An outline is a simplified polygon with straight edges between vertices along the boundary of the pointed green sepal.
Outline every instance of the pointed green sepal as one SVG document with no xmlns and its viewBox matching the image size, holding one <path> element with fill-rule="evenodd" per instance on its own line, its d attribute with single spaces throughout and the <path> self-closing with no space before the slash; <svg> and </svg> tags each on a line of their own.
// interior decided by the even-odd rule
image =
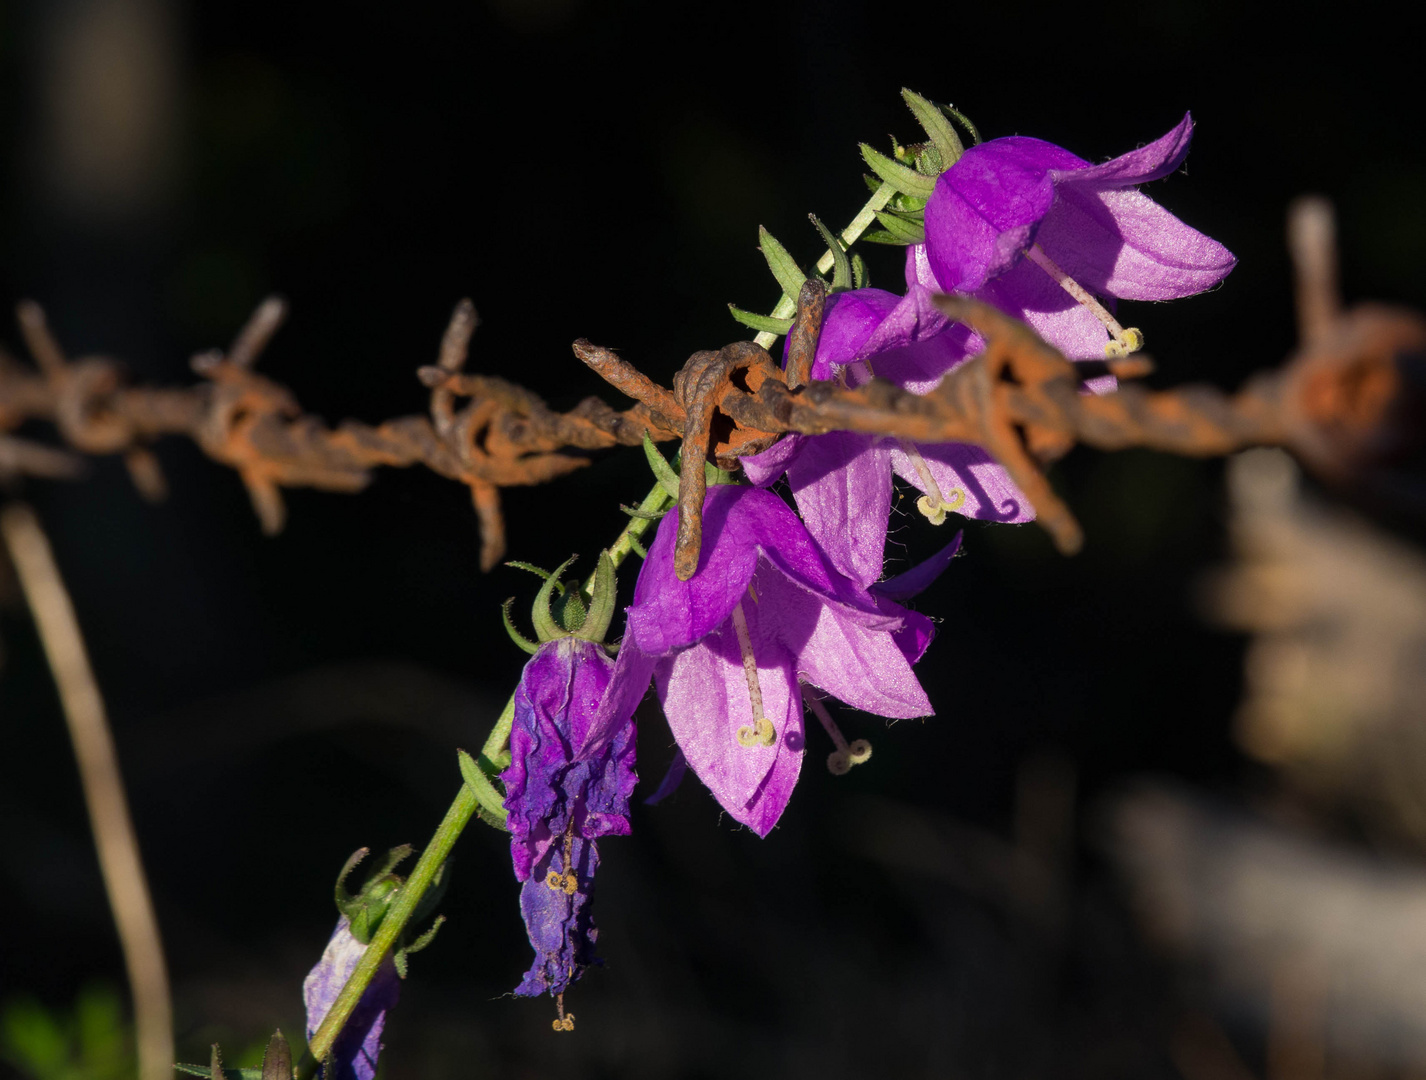
<svg viewBox="0 0 1426 1080">
<path fill-rule="evenodd" d="M 908 241 L 904 240 L 884 229 L 876 229 L 865 232 L 859 239 L 863 242 L 891 246 L 908 246 Z"/>
<path fill-rule="evenodd" d="M 617 582 L 612 558 L 607 549 L 600 553 L 595 572 L 588 613 L 578 635 L 593 642 L 602 642 L 608 630 L 616 605 Z"/>
<path fill-rule="evenodd" d="M 661 520 L 668 512 L 667 508 L 660 511 L 647 511 L 640 508 L 621 504 L 620 510 L 630 517 L 642 520 L 657 521 Z"/>
<path fill-rule="evenodd" d="M 786 248 L 771 235 L 764 227 L 759 226 L 760 248 L 774 277 L 782 288 L 785 295 L 795 300 L 806 277 Z"/>
<path fill-rule="evenodd" d="M 739 479 L 734 473 L 720 468 L 710 462 L 705 462 L 704 466 L 706 486 L 727 485 L 739 483 Z"/>
<path fill-rule="evenodd" d="M 464 750 L 458 750 L 458 761 L 463 780 L 470 789 L 477 801 L 481 819 L 502 830 L 508 831 L 508 814 L 503 805 L 503 796 L 498 793 L 491 781 L 472 756 Z"/>
<path fill-rule="evenodd" d="M 853 284 L 854 289 L 862 289 L 869 286 L 869 273 L 865 261 L 859 252 L 851 256 Z"/>
<path fill-rule="evenodd" d="M 853 281 L 851 263 L 841 239 L 836 236 L 814 215 L 808 215 L 833 256 L 833 276 L 831 284 L 832 291 L 844 291 L 852 288 Z"/>
<path fill-rule="evenodd" d="M 964 151 L 964 146 L 947 116 L 938 106 L 907 88 L 902 88 L 902 97 L 925 131 L 939 155 L 942 168 L 948 168 L 956 162 Z"/>
<path fill-rule="evenodd" d="M 939 106 L 943 112 L 960 124 L 965 131 L 970 135 L 973 146 L 982 143 L 982 137 L 973 122 L 965 115 L 950 105 Z"/>
<path fill-rule="evenodd" d="M 671 499 L 677 500 L 679 493 L 679 482 L 678 475 L 658 450 L 649 435 L 645 431 L 643 445 L 646 458 L 659 484 Z"/>
<path fill-rule="evenodd" d="M 291 1050 L 280 1029 L 275 1031 L 264 1052 L 261 1070 L 261 1080 L 293 1080 L 293 1064 Z"/>
<path fill-rule="evenodd" d="M 794 322 L 792 318 L 775 318 L 758 314 L 741 309 L 730 303 L 728 307 L 733 318 L 741 324 L 757 331 L 771 333 L 779 336 L 789 332 Z"/>
<path fill-rule="evenodd" d="M 511 560 L 506 562 L 506 566 L 527 571 L 546 581 L 555 580 L 555 588 L 560 596 L 564 595 L 564 584 L 557 580 L 557 575 L 529 563 Z"/>
<path fill-rule="evenodd" d="M 642 559 L 647 559 L 648 555 L 646 548 L 636 539 L 631 534 L 627 541 L 631 549 Z"/>
<path fill-rule="evenodd" d="M 887 232 L 896 238 L 896 242 L 904 244 L 919 244 L 925 242 L 925 230 L 924 225 L 910 220 L 901 215 L 885 211 L 877 211 L 876 216 Z"/>
<path fill-rule="evenodd" d="M 393 963 L 400 978 L 404 980 L 408 977 L 409 967 L 408 957 L 413 954 L 424 949 L 433 941 L 439 930 L 446 920 L 446 916 L 442 915 L 436 918 L 430 928 L 409 944 L 404 944 L 392 952 Z"/>
<path fill-rule="evenodd" d="M 511 597 L 502 604 L 502 620 L 507 633 L 516 646 L 532 656 L 538 651 L 538 645 L 523 636 L 514 625 L 511 615 L 511 608 L 516 598 Z"/>
<path fill-rule="evenodd" d="M 586 617 L 586 605 L 578 589 L 572 588 L 567 590 L 563 600 L 555 605 L 555 612 L 558 621 L 565 631 L 571 634 L 578 632 L 583 625 Z"/>
<path fill-rule="evenodd" d="M 557 587 L 562 595 L 565 591 L 560 579 L 565 570 L 576 560 L 577 556 L 573 556 L 557 568 L 547 579 L 537 594 L 532 609 L 531 618 L 539 643 L 548 642 L 567 635 L 566 631 L 556 623 L 551 608 L 552 597 Z"/>
<path fill-rule="evenodd" d="M 913 168 L 902 165 L 879 153 L 867 144 L 861 144 L 862 155 L 867 164 L 878 176 L 901 192 L 919 198 L 929 198 L 934 189 L 935 181 L 931 178 L 922 175 Z"/>
</svg>

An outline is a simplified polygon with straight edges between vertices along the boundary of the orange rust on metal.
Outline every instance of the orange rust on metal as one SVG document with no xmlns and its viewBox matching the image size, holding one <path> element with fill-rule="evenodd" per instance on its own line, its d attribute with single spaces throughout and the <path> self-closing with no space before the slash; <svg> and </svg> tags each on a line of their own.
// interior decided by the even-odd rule
<svg viewBox="0 0 1426 1080">
<path fill-rule="evenodd" d="M 788 337 L 787 350 L 786 382 L 789 389 L 795 389 L 810 382 L 825 311 L 826 285 L 814 276 L 805 280 L 799 292 L 796 319 Z"/>
</svg>

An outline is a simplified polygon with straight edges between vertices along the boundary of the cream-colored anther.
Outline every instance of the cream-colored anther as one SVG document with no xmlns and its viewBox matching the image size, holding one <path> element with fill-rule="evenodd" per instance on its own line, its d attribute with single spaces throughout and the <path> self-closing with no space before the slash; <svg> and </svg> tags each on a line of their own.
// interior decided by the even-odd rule
<svg viewBox="0 0 1426 1080">
<path fill-rule="evenodd" d="M 1138 328 L 1124 328 L 1105 307 L 1047 256 L 1037 243 L 1031 246 L 1026 253 L 1028 258 L 1042 269 L 1073 298 L 1093 314 L 1109 330 L 1112 340 L 1103 347 L 1106 359 L 1126 356 L 1141 349 L 1144 343 L 1144 336 Z"/>
<path fill-rule="evenodd" d="M 965 492 L 959 488 L 952 488 L 949 500 L 942 493 L 928 465 L 916 445 L 908 440 L 898 438 L 898 444 L 913 465 L 927 492 L 916 501 L 917 510 L 934 525 L 944 524 L 947 513 L 958 509 L 965 501 Z"/>
<path fill-rule="evenodd" d="M 771 722 L 765 717 L 762 695 L 748 627 L 740 599 L 732 611 L 732 619 L 738 639 L 751 705 L 753 724 L 740 727 L 736 733 L 737 742 L 743 747 L 772 746 L 776 741 L 776 732 Z"/>
<path fill-rule="evenodd" d="M 570 1031 L 574 1030 L 575 1015 L 571 1013 L 566 1014 L 563 1005 L 563 993 L 556 995 L 558 1016 L 552 1023 L 553 1031 Z"/>
<path fill-rule="evenodd" d="M 827 764 L 829 771 L 834 775 L 844 775 L 855 765 L 863 763 L 871 757 L 872 747 L 867 739 L 857 739 L 849 744 L 821 700 L 804 685 L 802 689 L 804 701 L 817 717 L 837 748 L 828 755 Z"/>
</svg>

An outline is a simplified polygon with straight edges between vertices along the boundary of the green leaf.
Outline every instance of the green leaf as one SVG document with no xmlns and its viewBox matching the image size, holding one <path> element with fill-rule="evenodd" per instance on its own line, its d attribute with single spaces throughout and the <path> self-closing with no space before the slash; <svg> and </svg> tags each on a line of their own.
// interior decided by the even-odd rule
<svg viewBox="0 0 1426 1080">
<path fill-rule="evenodd" d="M 760 248 L 774 277 L 782 288 L 785 295 L 795 300 L 806 277 L 791 254 L 763 227 L 759 226 Z"/>
<path fill-rule="evenodd" d="M 511 560 L 506 562 L 505 565 L 514 568 L 521 569 L 536 575 L 547 581 L 556 576 L 541 568 L 529 563 Z M 564 592 L 564 585 L 556 579 L 555 588 L 561 596 Z"/>
<path fill-rule="evenodd" d="M 981 143 L 982 138 L 976 127 L 970 119 L 950 105 L 945 105 L 940 108 L 963 127 L 971 137 L 973 146 Z"/>
<path fill-rule="evenodd" d="M 867 144 L 861 144 L 862 155 L 868 166 L 881 178 L 902 193 L 920 198 L 929 198 L 934 189 L 935 183 L 934 179 L 922 175 L 914 169 L 900 164 L 881 154 Z"/>
<path fill-rule="evenodd" d="M 644 435 L 643 446 L 646 458 L 659 484 L 670 497 L 676 500 L 679 495 L 679 480 L 678 475 L 659 451 L 646 430 Z"/>
<path fill-rule="evenodd" d="M 917 244 L 925 242 L 925 232 L 924 225 L 918 224 L 894 213 L 878 211 L 876 217 L 885 227 L 887 232 L 897 238 L 896 242 L 906 244 Z"/>
<path fill-rule="evenodd" d="M 277 1030 L 272 1037 L 264 1053 L 261 1071 L 261 1080 L 293 1080 L 293 1066 L 291 1050 L 281 1031 Z"/>
<path fill-rule="evenodd" d="M 852 266 L 853 283 L 855 289 L 862 289 L 867 287 L 869 283 L 869 273 L 865 261 L 860 253 L 853 255 L 851 260 Z"/>
<path fill-rule="evenodd" d="M 750 312 L 741 309 L 730 303 L 728 306 L 733 318 L 743 325 L 755 330 L 780 335 L 788 333 L 795 320 L 791 318 L 779 319 Z"/>
<path fill-rule="evenodd" d="M 886 245 L 907 246 L 908 242 L 883 229 L 877 229 L 865 232 L 860 239 L 865 242 Z"/>
<path fill-rule="evenodd" d="M 942 168 L 948 168 L 957 161 L 964 151 L 964 146 L 945 113 L 931 101 L 904 87 L 902 93 L 903 98 L 927 134 L 940 157 Z"/>
<path fill-rule="evenodd" d="M 502 619 L 507 633 L 515 645 L 530 655 L 534 655 L 538 650 L 538 645 L 523 636 L 514 625 L 510 612 L 515 598 L 511 597 L 505 601 L 502 607 Z"/>
<path fill-rule="evenodd" d="M 564 629 L 556 623 L 551 610 L 551 603 L 554 590 L 560 583 L 560 578 L 568 567 L 576 560 L 577 556 L 571 556 L 549 576 L 537 594 L 531 612 L 532 621 L 539 641 L 545 643 L 566 635 Z M 560 592 L 565 592 L 561 585 Z"/>
<path fill-rule="evenodd" d="M 223 1080 L 262 1080 L 262 1070 L 258 1068 L 246 1068 L 244 1069 L 220 1069 L 220 1074 Z M 176 1072 L 185 1075 L 201 1077 L 205 1080 L 210 1080 L 215 1074 L 211 1066 L 201 1066 L 183 1063 L 176 1063 L 172 1066 Z"/>
<path fill-rule="evenodd" d="M 833 290 L 846 290 L 852 288 L 852 277 L 851 264 L 844 247 L 839 239 L 814 215 L 808 216 L 822 237 L 833 257 L 833 275 L 831 286 Z"/>
<path fill-rule="evenodd" d="M 576 632 L 583 626 L 586 615 L 586 609 L 583 599 L 580 595 L 578 590 L 572 589 L 567 592 L 562 604 L 558 605 L 558 621 L 565 631 L 572 633 Z"/>
<path fill-rule="evenodd" d="M 480 808 L 480 817 L 486 822 L 508 832 L 508 815 L 503 805 L 503 798 L 497 791 L 485 773 L 470 754 L 463 750 L 458 750 L 458 762 L 463 779 L 476 798 Z"/>
<path fill-rule="evenodd" d="M 642 520 L 655 521 L 661 520 L 667 513 L 667 509 L 655 512 L 651 511 L 646 511 L 639 508 L 621 504 L 620 510 L 630 517 Z"/>
<path fill-rule="evenodd" d="M 617 582 L 612 558 L 607 549 L 600 553 L 595 572 L 589 610 L 579 635 L 594 642 L 602 642 L 610 625 L 616 605 Z"/>
</svg>

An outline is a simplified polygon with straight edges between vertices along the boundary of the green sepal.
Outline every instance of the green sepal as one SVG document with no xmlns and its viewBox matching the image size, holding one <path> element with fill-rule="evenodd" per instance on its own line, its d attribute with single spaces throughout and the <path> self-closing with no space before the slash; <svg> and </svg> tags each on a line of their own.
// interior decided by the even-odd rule
<svg viewBox="0 0 1426 1080">
<path fill-rule="evenodd" d="M 733 318 L 741 324 L 757 331 L 771 333 L 779 336 L 788 333 L 793 325 L 795 320 L 791 318 L 780 319 L 758 314 L 741 309 L 730 303 L 728 307 Z"/>
<path fill-rule="evenodd" d="M 678 475 L 659 451 L 646 430 L 644 434 L 643 447 L 647 460 L 660 486 L 675 501 L 679 496 L 679 480 Z"/>
<path fill-rule="evenodd" d="M 896 242 L 904 244 L 919 244 L 925 241 L 925 226 L 909 220 L 905 217 L 894 213 L 883 211 L 876 211 L 877 220 L 882 223 L 888 233 L 897 238 Z"/>
<path fill-rule="evenodd" d="M 964 146 L 945 113 L 932 102 L 904 87 L 901 92 L 904 100 L 926 132 L 932 144 L 938 152 L 942 169 L 948 168 L 957 161 L 964 151 Z"/>
<path fill-rule="evenodd" d="M 567 635 L 566 631 L 556 622 L 551 610 L 552 595 L 557 587 L 562 595 L 566 591 L 559 580 L 567 568 L 576 560 L 577 556 L 572 556 L 549 575 L 537 594 L 531 612 L 532 622 L 539 642 L 545 643 Z"/>
<path fill-rule="evenodd" d="M 764 227 L 759 226 L 760 248 L 774 277 L 782 288 L 785 295 L 795 300 L 806 278 L 796 261 L 781 243 L 776 240 Z"/>
<path fill-rule="evenodd" d="M 853 287 L 859 290 L 869 286 L 869 272 L 865 261 L 860 253 L 852 254 L 851 261 Z"/>
<path fill-rule="evenodd" d="M 915 164 L 918 171 L 923 175 L 937 179 L 944 170 L 942 156 L 938 148 L 930 144 L 923 144 L 915 158 Z"/>
<path fill-rule="evenodd" d="M 668 512 L 667 508 L 658 512 L 650 511 L 646 511 L 639 508 L 621 504 L 619 509 L 629 517 L 642 520 L 657 521 L 661 520 Z"/>
<path fill-rule="evenodd" d="M 502 605 L 502 620 L 507 633 L 515 645 L 530 655 L 534 655 L 538 650 L 538 645 L 523 636 L 514 625 L 511 615 L 511 608 L 516 598 L 510 597 Z"/>
<path fill-rule="evenodd" d="M 463 750 L 458 750 L 458 763 L 464 781 L 478 802 L 478 813 L 482 820 L 495 827 L 508 832 L 508 814 L 503 805 L 503 796 L 499 794 L 490 779 L 471 755 Z"/>
<path fill-rule="evenodd" d="M 439 930 L 446 920 L 446 916 L 442 915 L 436 918 L 430 928 L 408 945 L 404 945 L 393 951 L 392 956 L 393 963 L 400 978 L 404 980 L 408 977 L 409 969 L 408 956 L 426 948 L 434 939 Z"/>
<path fill-rule="evenodd" d="M 728 485 L 740 483 L 739 478 L 732 472 L 720 468 L 710 462 L 705 461 L 704 466 L 706 486 Z"/>
<path fill-rule="evenodd" d="M 555 614 L 560 625 L 569 633 L 574 634 L 583 626 L 586 616 L 586 606 L 579 590 L 571 587 L 566 593 L 562 601 L 555 604 Z"/>
<path fill-rule="evenodd" d="M 974 124 L 968 117 L 950 105 L 939 106 L 943 112 L 961 125 L 971 137 L 973 146 L 982 143 L 982 137 Z"/>
<path fill-rule="evenodd" d="M 920 198 L 929 198 L 934 190 L 935 183 L 934 179 L 924 176 L 914 169 L 898 163 L 875 150 L 869 144 L 861 144 L 862 155 L 868 166 L 880 177 L 899 191 Z"/>
<path fill-rule="evenodd" d="M 833 256 L 833 276 L 831 284 L 832 291 L 844 291 L 853 287 L 851 262 L 841 241 L 824 225 L 816 215 L 808 215 Z"/>
<path fill-rule="evenodd" d="M 563 583 L 557 580 L 558 575 L 552 573 L 532 564 L 520 561 L 506 561 L 506 566 L 527 571 L 547 581 L 555 579 L 555 588 L 562 597 L 565 590 Z"/>
<path fill-rule="evenodd" d="M 275 1031 L 264 1052 L 260 1075 L 262 1080 L 293 1080 L 293 1064 L 291 1050 L 280 1029 Z"/>
<path fill-rule="evenodd" d="M 630 547 L 640 558 L 646 560 L 648 556 L 647 550 L 637 539 L 630 535 L 627 540 Z"/>
<path fill-rule="evenodd" d="M 601 551 L 596 567 L 588 612 L 579 631 L 579 636 L 594 642 L 602 642 L 608 630 L 616 605 L 617 581 L 612 558 L 607 550 Z"/>
<path fill-rule="evenodd" d="M 901 246 L 907 246 L 909 242 L 896 236 L 884 229 L 876 229 L 865 232 L 859 239 L 864 242 L 884 245 Z"/>
<path fill-rule="evenodd" d="M 346 888 L 346 881 L 354 869 L 370 853 L 368 848 L 358 849 L 347 861 L 339 875 L 334 892 L 335 906 L 349 921 L 351 933 L 361 944 L 368 944 L 402 884 L 402 878 L 393 872 L 395 868 L 415 851 L 410 845 L 400 845 L 389 850 L 367 876 L 362 888 L 354 896 Z"/>
</svg>

